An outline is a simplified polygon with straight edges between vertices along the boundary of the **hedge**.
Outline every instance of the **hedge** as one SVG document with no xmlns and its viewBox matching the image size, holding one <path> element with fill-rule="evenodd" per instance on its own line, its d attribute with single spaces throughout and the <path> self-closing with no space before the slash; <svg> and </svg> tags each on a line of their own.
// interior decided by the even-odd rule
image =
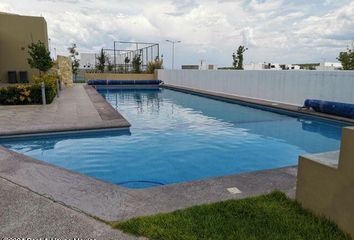
<svg viewBox="0 0 354 240">
<path fill-rule="evenodd" d="M 13 86 L 8 86 L 0 89 L 0 105 L 16 105 L 37 104 L 42 104 L 41 86 L 41 82 L 45 83 L 46 102 L 51 104 L 56 95 L 56 81 L 57 77 L 50 75 L 45 75 L 40 77 L 34 77 L 33 83 L 29 84 L 17 84 Z"/>
</svg>

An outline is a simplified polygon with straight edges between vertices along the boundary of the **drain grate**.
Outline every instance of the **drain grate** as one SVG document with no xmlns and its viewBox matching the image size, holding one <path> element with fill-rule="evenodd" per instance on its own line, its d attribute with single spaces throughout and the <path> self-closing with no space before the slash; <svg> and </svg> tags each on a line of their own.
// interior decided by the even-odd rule
<svg viewBox="0 0 354 240">
<path fill-rule="evenodd" d="M 231 188 L 227 188 L 227 191 L 232 194 L 238 194 L 243 193 L 236 187 L 229 187 Z"/>
</svg>

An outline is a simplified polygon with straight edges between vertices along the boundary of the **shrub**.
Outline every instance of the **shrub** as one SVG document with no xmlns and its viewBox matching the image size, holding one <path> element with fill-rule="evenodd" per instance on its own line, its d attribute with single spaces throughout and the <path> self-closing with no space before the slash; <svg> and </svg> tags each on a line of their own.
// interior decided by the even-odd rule
<svg viewBox="0 0 354 240">
<path fill-rule="evenodd" d="M 35 97 L 41 99 L 41 84 L 43 81 L 45 85 L 46 101 L 47 103 L 51 103 L 54 99 L 56 95 L 56 81 L 58 78 L 58 76 L 54 75 L 42 75 L 44 76 L 37 77 L 33 77 L 33 89 Z"/>
<path fill-rule="evenodd" d="M 41 82 L 45 83 L 46 100 L 47 104 L 52 102 L 56 95 L 56 81 L 57 77 L 52 75 L 46 75 L 39 77 L 34 77 L 32 84 L 19 84 L 2 88 L 0 88 L 0 104 L 7 105 L 14 105 L 37 104 L 42 104 L 41 86 Z"/>
<path fill-rule="evenodd" d="M 52 75 L 45 75 L 43 76 L 37 77 L 33 77 L 33 83 L 34 87 L 38 92 L 39 97 L 40 95 L 40 99 L 42 99 L 41 84 L 43 82 L 44 82 L 45 88 L 45 94 L 47 103 L 51 103 L 57 94 L 57 82 L 58 76 Z"/>
<path fill-rule="evenodd" d="M 6 87 L 8 88 L 4 88 L 0 89 L 0 104 L 6 104 L 10 105 L 21 104 L 29 104 L 33 102 L 31 94 L 31 86 L 29 85 L 24 85 L 18 84 L 20 85 L 10 86 Z"/>
<path fill-rule="evenodd" d="M 135 55 L 132 60 L 133 73 L 140 73 L 141 71 L 141 63 L 142 65 L 141 55 L 139 54 L 140 55 Z"/>
<path fill-rule="evenodd" d="M 157 57 L 154 61 L 149 62 L 147 66 L 147 70 L 146 71 L 151 74 L 155 72 L 156 69 L 163 69 L 163 60 L 159 60 Z"/>
</svg>

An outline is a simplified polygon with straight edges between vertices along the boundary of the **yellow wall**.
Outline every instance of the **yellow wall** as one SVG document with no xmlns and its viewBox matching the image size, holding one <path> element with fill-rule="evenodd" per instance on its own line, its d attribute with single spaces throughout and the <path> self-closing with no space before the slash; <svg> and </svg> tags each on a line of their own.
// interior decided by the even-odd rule
<svg viewBox="0 0 354 240">
<path fill-rule="evenodd" d="M 102 73 L 85 73 L 85 81 L 98 79 L 103 80 L 152 80 L 156 79 L 156 76 L 153 74 L 130 74 Z"/>
<path fill-rule="evenodd" d="M 27 62 L 28 54 L 28 45 L 39 40 L 43 42 L 48 47 L 47 25 L 45 19 L 41 17 L 22 16 L 18 15 L 2 13 L 0 11 L 0 82 L 6 83 L 8 81 L 7 72 L 10 71 L 28 71 L 28 76 L 31 81 L 32 75 L 38 75 L 38 70 L 34 69 L 31 69 Z"/>
<path fill-rule="evenodd" d="M 299 160 L 297 185 L 296 194 L 296 199 L 301 203 L 303 207 L 309 209 L 319 215 L 323 215 L 337 223 L 340 228 L 350 234 L 354 238 L 354 128 L 343 128 L 342 137 L 338 166 L 325 164 L 324 158 L 325 154 L 319 155 L 301 156 Z"/>
</svg>

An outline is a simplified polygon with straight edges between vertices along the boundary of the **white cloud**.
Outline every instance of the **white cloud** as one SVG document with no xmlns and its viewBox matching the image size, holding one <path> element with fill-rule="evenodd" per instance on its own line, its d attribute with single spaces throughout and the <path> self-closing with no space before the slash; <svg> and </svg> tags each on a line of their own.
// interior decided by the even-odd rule
<svg viewBox="0 0 354 240">
<path fill-rule="evenodd" d="M 247 27 L 243 29 L 241 33 L 242 37 L 242 44 L 248 47 L 253 47 L 257 46 L 256 41 L 254 39 L 253 29 L 249 27 Z"/>
<path fill-rule="evenodd" d="M 354 2 L 349 0 L 332 1 L 328 0 L 324 1 L 316 0 L 310 2 L 303 0 L 294 1 L 270 0 L 174 0 L 167 1 L 163 0 L 148 1 L 138 0 L 132 1 L 124 0 L 120 1 L 108 0 L 102 1 L 88 0 L 33 0 L 23 1 L 3 0 L 0 4 L 0 10 L 29 15 L 43 15 L 46 19 L 52 44 L 60 53 L 64 53 L 71 42 L 76 42 L 80 51 L 95 51 L 102 47 L 112 47 L 113 40 L 133 40 L 155 42 L 159 41 L 168 67 L 170 58 L 170 45 L 166 44 L 165 39 L 174 39 L 183 41 L 176 48 L 177 63 L 192 63 L 204 59 L 222 66 L 231 64 L 231 55 L 238 45 L 245 44 L 249 49 L 245 57 L 245 62 L 262 62 L 266 61 L 289 62 L 298 62 L 321 61 L 324 57 L 328 60 L 335 60 L 339 50 L 345 48 L 349 40 L 354 38 Z"/>
<path fill-rule="evenodd" d="M 354 39 L 354 2 L 351 3 L 329 12 L 324 15 L 320 16 L 311 16 L 304 19 L 296 26 L 294 33 L 299 40 L 304 46 L 316 48 L 343 48 L 344 43 L 350 41 Z"/>
<path fill-rule="evenodd" d="M 251 0 L 248 5 L 248 7 L 257 12 L 267 12 L 276 10 L 282 7 L 283 4 L 283 0 Z"/>
<path fill-rule="evenodd" d="M 1 3 L 0 1 L 0 12 L 9 12 L 13 11 L 10 6 L 10 4 L 5 3 Z"/>
</svg>

